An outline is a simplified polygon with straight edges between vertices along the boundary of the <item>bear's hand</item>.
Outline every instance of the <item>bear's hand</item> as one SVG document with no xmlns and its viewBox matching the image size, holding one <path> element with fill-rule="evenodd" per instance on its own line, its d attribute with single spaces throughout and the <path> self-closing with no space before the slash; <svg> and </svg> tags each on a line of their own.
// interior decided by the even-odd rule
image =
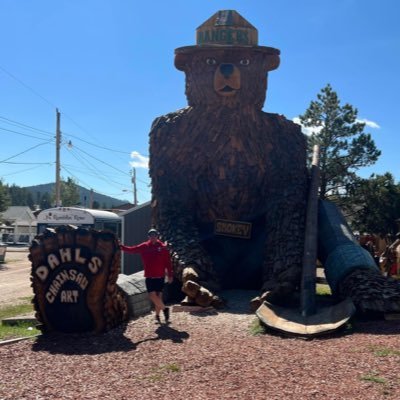
<svg viewBox="0 0 400 400">
<path fill-rule="evenodd" d="M 350 297 L 358 309 L 363 312 L 400 312 L 400 282 L 392 278 L 383 276 L 378 270 L 357 269 L 343 279 L 338 288 L 339 296 L 343 298 Z"/>
</svg>

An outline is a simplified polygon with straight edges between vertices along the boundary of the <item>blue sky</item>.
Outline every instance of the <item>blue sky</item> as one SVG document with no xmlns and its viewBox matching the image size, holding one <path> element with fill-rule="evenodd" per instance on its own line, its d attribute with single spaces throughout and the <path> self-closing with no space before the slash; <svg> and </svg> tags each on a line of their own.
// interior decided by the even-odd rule
<svg viewBox="0 0 400 400">
<path fill-rule="evenodd" d="M 184 74 L 173 67 L 174 48 L 195 44 L 195 29 L 218 10 L 235 9 L 259 30 L 259 45 L 275 47 L 281 50 L 281 66 L 269 74 L 269 87 L 264 110 L 285 115 L 290 120 L 303 113 L 322 88 L 329 82 L 343 103 L 349 103 L 358 109 L 360 119 L 369 121 L 366 128 L 383 154 L 374 166 L 360 171 L 361 176 L 367 177 L 374 172 L 380 174 L 389 171 L 400 180 L 399 160 L 400 138 L 398 131 L 400 80 L 400 25 L 398 21 L 400 4 L 397 0 L 281 0 L 201 1 L 175 0 L 146 2 L 129 0 L 0 0 L 0 177 L 4 183 L 26 186 L 55 181 L 55 145 L 56 107 L 61 111 L 61 177 L 72 177 L 81 185 L 101 193 L 122 199 L 133 200 L 130 172 L 134 161 L 136 165 L 138 202 L 142 203 L 150 199 L 150 182 L 145 164 L 148 156 L 148 133 L 152 122 L 156 117 L 187 106 L 184 90 Z"/>
</svg>

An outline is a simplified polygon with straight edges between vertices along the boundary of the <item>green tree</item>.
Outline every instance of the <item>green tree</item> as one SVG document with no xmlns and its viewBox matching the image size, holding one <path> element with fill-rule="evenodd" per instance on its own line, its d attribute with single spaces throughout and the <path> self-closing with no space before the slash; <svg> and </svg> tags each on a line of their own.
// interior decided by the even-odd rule
<svg viewBox="0 0 400 400">
<path fill-rule="evenodd" d="M 8 189 L 7 185 L 4 185 L 1 179 L 0 182 L 0 212 L 4 211 L 9 207 L 11 203 L 8 191 Z"/>
<path fill-rule="evenodd" d="M 337 94 L 329 84 L 317 95 L 317 100 L 311 101 L 310 105 L 304 114 L 299 117 L 303 126 L 315 128 L 315 132 L 308 137 L 309 154 L 311 155 L 311 150 L 316 143 L 320 146 L 320 158 L 321 180 L 320 195 L 321 199 L 331 199 L 344 209 L 349 208 L 351 201 L 348 194 L 353 185 L 357 185 L 359 178 L 356 173 L 360 168 L 374 164 L 382 153 L 376 147 L 369 133 L 364 132 L 365 124 L 357 121 L 358 110 L 349 104 L 341 105 Z"/>
<path fill-rule="evenodd" d="M 387 172 L 383 175 L 373 175 L 368 179 L 364 179 L 360 180 L 351 197 L 356 201 L 353 202 L 357 205 L 352 226 L 361 232 L 366 232 L 379 234 L 383 236 L 389 233 L 395 235 L 399 229 L 396 220 L 400 219 L 400 185 L 395 183 L 392 173 Z"/>
<path fill-rule="evenodd" d="M 47 192 L 46 192 L 42 195 L 40 196 L 40 200 L 39 205 L 40 209 L 44 210 L 45 209 L 51 208 L 53 203 L 50 194 Z"/>
<path fill-rule="evenodd" d="M 61 197 L 62 205 L 66 207 L 68 206 L 72 206 L 76 205 L 81 202 L 80 201 L 80 195 L 78 186 L 74 180 L 68 176 L 67 181 L 62 180 L 61 183 Z"/>
<path fill-rule="evenodd" d="M 25 188 L 17 186 L 18 185 L 12 184 L 14 185 L 9 186 L 8 190 L 12 206 L 28 206 L 32 209 L 33 209 L 34 203 L 32 195 L 30 191 Z"/>
</svg>

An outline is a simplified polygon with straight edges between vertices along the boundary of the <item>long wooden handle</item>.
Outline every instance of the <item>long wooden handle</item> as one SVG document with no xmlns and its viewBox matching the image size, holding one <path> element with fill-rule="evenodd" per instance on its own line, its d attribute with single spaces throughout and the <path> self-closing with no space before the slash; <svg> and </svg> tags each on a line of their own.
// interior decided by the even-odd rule
<svg viewBox="0 0 400 400">
<path fill-rule="evenodd" d="M 310 186 L 308 195 L 308 199 L 306 219 L 305 236 L 302 271 L 301 288 L 301 312 L 303 316 L 313 315 L 316 311 L 316 303 L 315 299 L 316 293 L 316 273 L 317 251 L 318 210 L 318 193 L 320 182 L 319 157 L 319 146 L 315 145 L 313 149 L 313 157 L 311 169 L 311 175 Z"/>
</svg>

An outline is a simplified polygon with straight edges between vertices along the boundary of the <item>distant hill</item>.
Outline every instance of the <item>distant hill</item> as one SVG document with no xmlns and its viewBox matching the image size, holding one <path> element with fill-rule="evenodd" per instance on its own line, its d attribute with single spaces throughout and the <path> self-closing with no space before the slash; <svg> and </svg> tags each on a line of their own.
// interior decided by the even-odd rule
<svg viewBox="0 0 400 400">
<path fill-rule="evenodd" d="M 127 200 L 122 200 L 118 199 L 108 196 L 97 193 L 94 190 L 93 195 L 93 200 L 99 203 L 101 208 L 114 208 L 120 205 L 125 204 L 130 202 Z M 51 195 L 54 191 L 55 183 L 49 183 L 47 184 L 43 184 L 32 186 L 24 187 L 29 191 L 30 191 L 34 200 L 37 196 L 37 192 L 42 195 L 47 192 Z M 79 191 L 80 199 L 81 206 L 85 207 L 89 207 L 90 199 L 90 190 L 78 185 L 77 186 Z"/>
</svg>

